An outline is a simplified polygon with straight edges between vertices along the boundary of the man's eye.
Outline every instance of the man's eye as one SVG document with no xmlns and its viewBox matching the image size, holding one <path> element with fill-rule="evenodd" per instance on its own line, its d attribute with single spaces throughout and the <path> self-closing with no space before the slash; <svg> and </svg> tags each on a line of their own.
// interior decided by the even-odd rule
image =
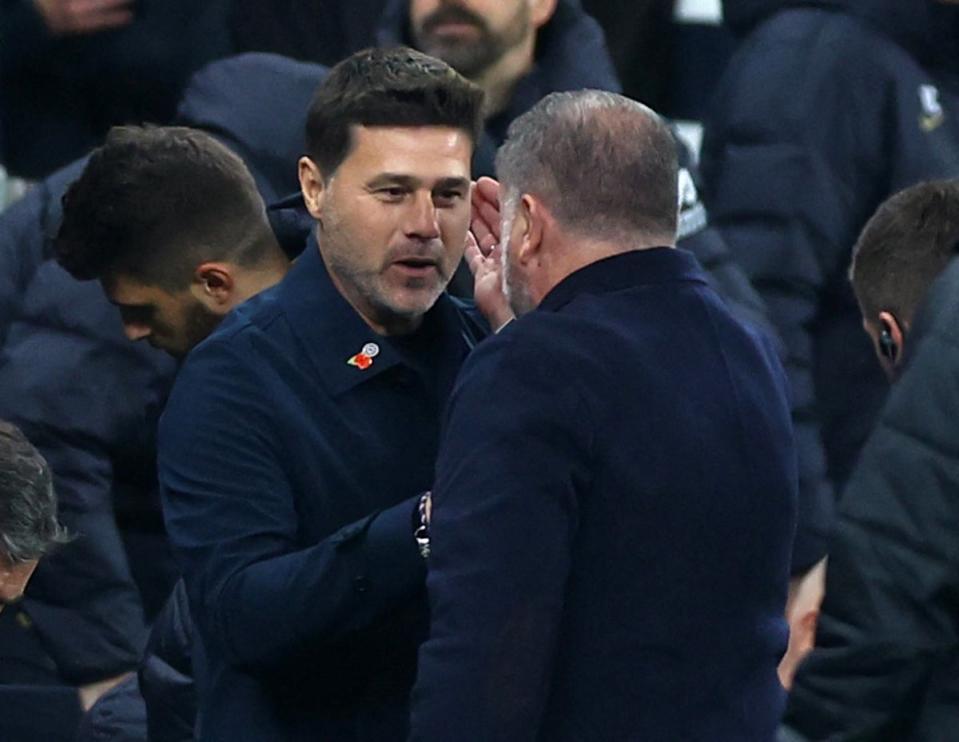
<svg viewBox="0 0 959 742">
<path fill-rule="evenodd" d="M 377 194 L 389 200 L 397 200 L 402 198 L 406 193 L 405 189 L 398 187 L 389 187 L 385 188 L 382 188 L 377 191 Z"/>
<path fill-rule="evenodd" d="M 448 191 L 442 191 L 435 194 L 434 197 L 435 202 L 442 205 L 451 205 L 461 200 L 465 197 L 461 191 L 453 190 Z"/>
</svg>

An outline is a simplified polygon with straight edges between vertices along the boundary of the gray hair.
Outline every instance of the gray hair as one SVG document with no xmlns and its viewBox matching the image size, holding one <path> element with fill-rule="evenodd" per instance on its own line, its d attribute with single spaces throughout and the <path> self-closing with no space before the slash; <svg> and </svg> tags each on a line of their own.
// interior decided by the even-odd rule
<svg viewBox="0 0 959 742">
<path fill-rule="evenodd" d="M 18 428 L 0 420 L 0 556 L 14 563 L 28 562 L 40 558 L 55 546 L 69 540 L 69 536 L 57 518 L 57 502 L 49 467 L 44 459 Z"/>
<path fill-rule="evenodd" d="M 566 228 L 593 237 L 618 240 L 643 235 L 675 241 L 678 211 L 678 171 L 676 143 L 668 127 L 654 111 L 621 95 L 594 90 L 550 94 L 510 125 L 507 138 L 496 158 L 496 174 L 503 185 L 504 211 L 514 209 L 520 194 L 527 193 L 540 198 Z"/>
</svg>

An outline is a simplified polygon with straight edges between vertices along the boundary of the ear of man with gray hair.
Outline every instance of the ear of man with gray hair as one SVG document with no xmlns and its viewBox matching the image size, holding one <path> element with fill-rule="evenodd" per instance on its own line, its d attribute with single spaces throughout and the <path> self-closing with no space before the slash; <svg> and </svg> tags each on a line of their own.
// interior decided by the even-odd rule
<svg viewBox="0 0 959 742">
<path fill-rule="evenodd" d="M 496 169 L 500 183 L 501 239 L 504 284 L 509 301 L 518 315 L 530 310 L 554 286 L 568 274 L 596 260 L 632 250 L 675 245 L 678 214 L 678 167 L 675 141 L 667 125 L 652 109 L 620 95 L 603 91 L 585 90 L 550 94 L 510 126 L 507 139 L 497 154 Z"/>
<path fill-rule="evenodd" d="M 0 420 L 0 609 L 19 598 L 38 560 L 58 544 L 66 542 L 69 538 L 57 518 L 57 503 L 50 470 L 45 460 L 16 426 Z"/>
</svg>

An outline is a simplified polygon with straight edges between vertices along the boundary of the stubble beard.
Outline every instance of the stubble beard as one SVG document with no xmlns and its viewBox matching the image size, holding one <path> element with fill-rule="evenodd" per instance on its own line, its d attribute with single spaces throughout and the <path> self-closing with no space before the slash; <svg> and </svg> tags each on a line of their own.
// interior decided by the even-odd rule
<svg viewBox="0 0 959 742">
<path fill-rule="evenodd" d="M 496 34 L 491 30 L 485 20 L 467 9 L 456 6 L 442 6 L 424 20 L 422 29 L 414 32 L 414 40 L 418 49 L 447 63 L 463 76 L 474 79 L 485 72 L 526 38 L 530 26 L 529 8 L 523 1 L 517 8 L 516 14 L 507 24 L 503 32 Z M 466 42 L 449 39 L 430 33 L 428 28 L 436 19 L 447 17 L 471 23 L 480 31 L 477 39 Z"/>
</svg>

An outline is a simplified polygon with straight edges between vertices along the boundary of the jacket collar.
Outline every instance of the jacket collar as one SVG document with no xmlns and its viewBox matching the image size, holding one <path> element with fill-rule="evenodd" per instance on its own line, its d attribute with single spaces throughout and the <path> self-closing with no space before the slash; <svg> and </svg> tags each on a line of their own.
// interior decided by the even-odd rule
<svg viewBox="0 0 959 742">
<path fill-rule="evenodd" d="M 625 252 L 599 260 L 584 267 L 569 275 L 553 288 L 540 303 L 539 308 L 549 311 L 557 311 L 579 295 L 607 293 L 648 285 L 678 282 L 688 282 L 707 283 L 701 268 L 692 254 L 680 249 L 662 247 Z"/>
<path fill-rule="evenodd" d="M 292 331 L 302 345 L 303 351 L 317 371 L 318 377 L 333 395 L 338 395 L 381 375 L 400 364 L 419 372 L 423 369 L 405 360 L 388 338 L 377 334 L 370 328 L 334 285 L 323 262 L 315 236 L 311 234 L 304 250 L 278 288 L 277 301 L 289 318 Z M 444 292 L 424 319 L 424 323 L 437 322 L 459 340 L 457 309 Z M 351 364 L 350 360 L 365 350 L 372 363 Z"/>
</svg>

